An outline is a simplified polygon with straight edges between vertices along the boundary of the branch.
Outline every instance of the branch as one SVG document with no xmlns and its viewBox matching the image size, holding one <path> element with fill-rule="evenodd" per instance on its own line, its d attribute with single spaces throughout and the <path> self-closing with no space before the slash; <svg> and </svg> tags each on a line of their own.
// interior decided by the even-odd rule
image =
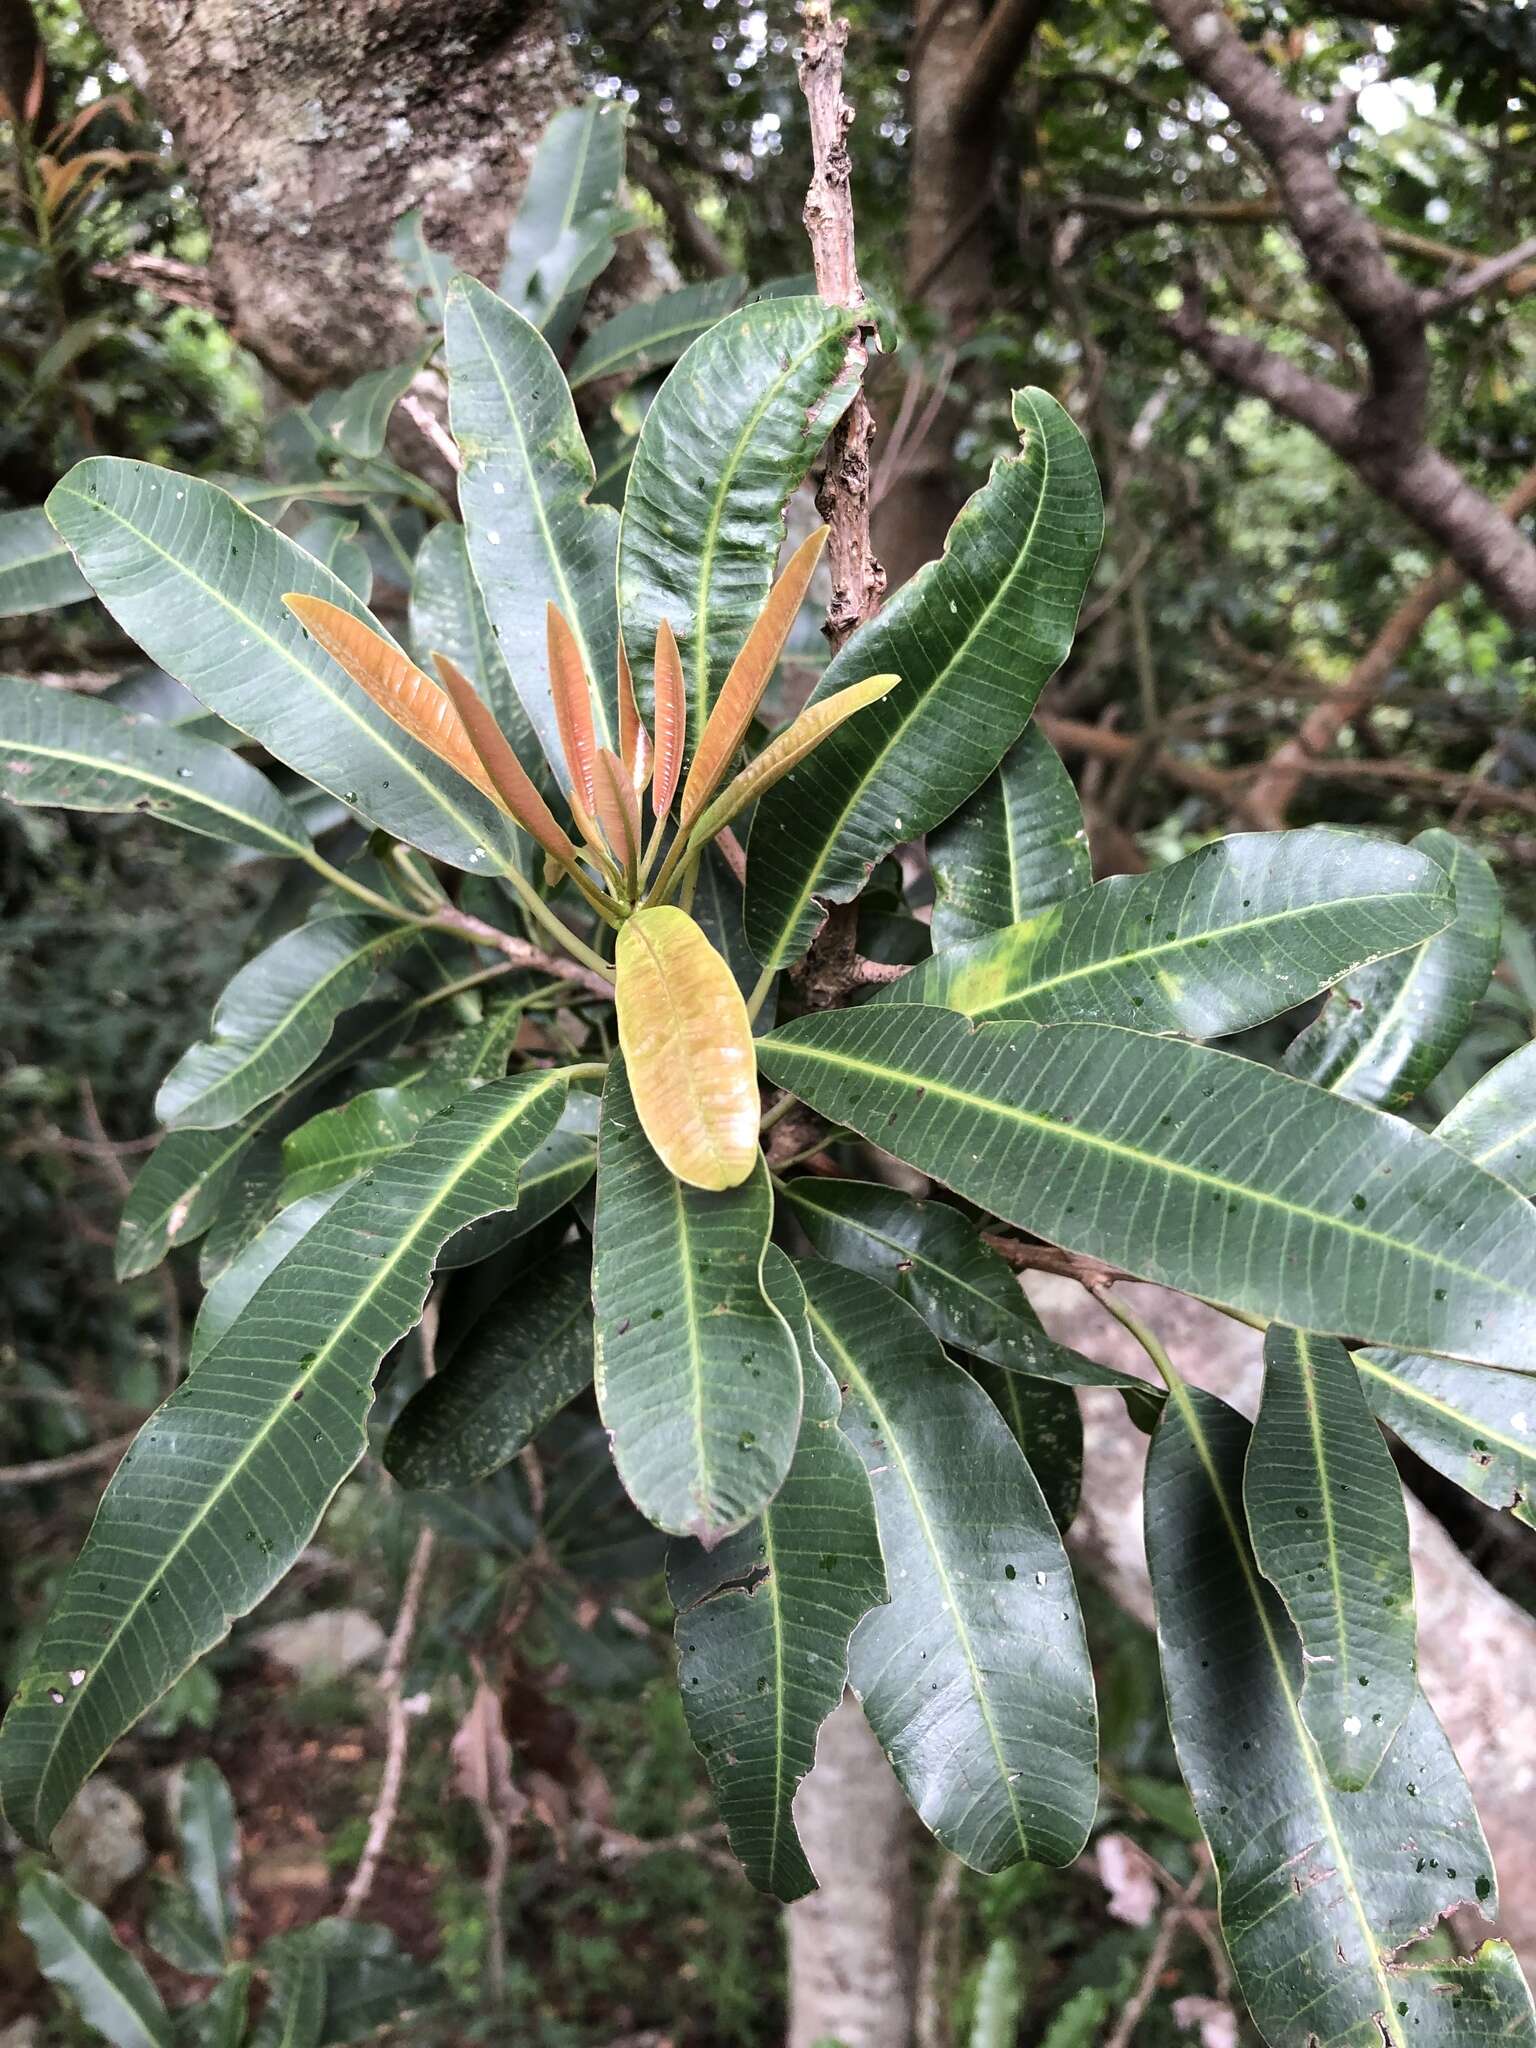
<svg viewBox="0 0 1536 2048">
<path fill-rule="evenodd" d="M 133 1442 L 138 1431 L 131 1432 L 62 1456 L 0 1468 L 0 1486 L 41 1484 L 68 1477 L 108 1464 L 115 1464 L 122 1454 Z"/>
<path fill-rule="evenodd" d="M 988 119 L 1007 90 L 1032 41 L 1050 0 L 996 0 L 978 39 L 969 66 L 955 99 L 954 116 L 955 126 Z"/>
<path fill-rule="evenodd" d="M 811 246 L 818 291 L 825 300 L 854 310 L 866 303 L 858 275 L 850 181 L 851 165 L 846 139 L 855 111 L 842 92 L 842 65 L 849 24 L 832 20 L 830 0 L 804 0 L 805 39 L 798 74 L 809 116 L 814 169 L 802 215 Z M 885 576 L 871 549 L 869 515 L 873 418 L 862 386 L 869 355 L 867 327 L 849 343 L 848 370 L 859 378 L 859 390 L 829 439 L 823 478 L 815 502 L 830 529 L 827 553 L 834 588 L 825 631 L 834 653 L 878 607 L 884 590 Z"/>
<path fill-rule="evenodd" d="M 1321 756 L 1331 751 L 1345 727 L 1354 723 L 1373 706 L 1388 685 L 1394 669 L 1438 607 L 1466 587 L 1466 577 L 1448 560 L 1429 572 L 1397 606 L 1343 683 L 1308 713 L 1297 734 L 1278 748 L 1250 790 L 1248 804 L 1255 821 L 1269 830 L 1283 826 L 1288 809 Z M 1501 504 L 1501 514 L 1512 523 L 1536 505 L 1536 470 L 1533 466 Z"/>
<path fill-rule="evenodd" d="M 1536 237 L 1532 237 L 1500 254 L 1477 264 L 1449 285 L 1421 294 L 1419 302 L 1422 318 L 1429 319 L 1460 307 L 1501 283 L 1507 283 L 1506 297 L 1521 296 L 1536 288 Z"/>
</svg>

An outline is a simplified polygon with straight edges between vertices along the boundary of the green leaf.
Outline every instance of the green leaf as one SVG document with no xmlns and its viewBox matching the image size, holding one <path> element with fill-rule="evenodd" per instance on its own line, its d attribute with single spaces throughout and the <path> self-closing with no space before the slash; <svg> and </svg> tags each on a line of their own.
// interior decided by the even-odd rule
<svg viewBox="0 0 1536 2048">
<path fill-rule="evenodd" d="M 43 507 L 0 512 L 0 618 L 50 610 L 90 598 L 93 593 L 62 540 L 54 530 Z"/>
<path fill-rule="evenodd" d="M 252 1969 L 251 1964 L 241 1963 L 227 1970 L 220 1981 L 199 2005 L 181 2008 L 176 2017 L 176 2048 L 239 2048 L 245 2037 Z"/>
<path fill-rule="evenodd" d="M 545 341 L 523 317 L 472 278 L 458 278 L 448 296 L 446 335 L 452 429 L 465 461 L 458 490 L 473 568 L 503 660 L 545 754 L 563 785 L 566 774 L 547 670 L 547 605 L 556 604 L 575 634 L 592 688 L 596 744 L 616 748 L 618 615 L 614 587 L 618 522 L 611 508 L 587 502 L 595 475 L 567 384 Z"/>
<path fill-rule="evenodd" d="M 1079 605 L 1103 535 L 1099 486 L 1087 444 L 1067 414 L 1043 391 L 1016 392 L 1013 415 L 1024 441 L 1021 456 L 999 462 L 953 524 L 942 557 L 922 568 L 832 660 L 809 700 L 813 705 L 863 676 L 896 672 L 903 680 L 881 702 L 845 725 L 762 800 L 754 818 L 748 864 L 747 931 L 762 964 L 781 966 L 802 952 L 822 920 L 814 896 L 847 902 L 894 843 L 940 825 L 973 793 L 1020 737 L 1043 687 L 1070 650 Z"/>
<path fill-rule="evenodd" d="M 803 1896 L 816 1885 L 793 1825 L 794 1792 L 814 1762 L 818 1729 L 844 1695 L 850 1634 L 867 1611 L 888 1597 L 871 1486 L 860 1458 L 838 1428 L 841 1391 L 814 1348 L 801 1283 L 785 1255 L 771 1246 L 764 1267 L 765 1284 L 795 1333 L 805 1377 L 804 1411 L 793 1461 L 780 1490 L 763 1515 L 710 1550 L 691 1540 L 672 1544 L 666 1569 L 677 1618 L 678 1680 L 690 1734 L 706 1763 L 734 1851 L 754 1886 L 785 1901 Z"/>
<path fill-rule="evenodd" d="M 224 1950 L 210 1932 L 191 1892 L 181 1882 L 156 1875 L 149 1880 L 149 1894 L 144 1920 L 144 1938 L 160 1958 L 175 1969 L 191 1975 L 212 1976 L 222 1970 L 225 1961 Z"/>
<path fill-rule="evenodd" d="M 799 1018 L 757 1043 L 760 1069 L 835 1122 L 847 1125 L 1012 1224 L 1151 1280 L 1265 1317 L 1490 1363 L 1531 1357 L 1536 1339 L 1536 1212 L 1503 1184 L 1410 1126 L 1213 1048 L 1103 1025 L 974 1025 L 945 1011 L 880 1004 Z"/>
<path fill-rule="evenodd" d="M 493 630 L 472 567 L 464 527 L 446 521 L 430 530 L 416 556 L 409 608 L 409 638 L 419 666 L 433 675 L 432 654 L 443 652 L 468 676 L 546 801 L 552 800 L 555 786 L 544 759 L 541 740 L 515 688 Z M 542 665 L 534 672 L 536 681 L 545 675 Z"/>
<path fill-rule="evenodd" d="M 783 509 L 857 390 L 857 373 L 846 358 L 858 316 L 812 296 L 747 305 L 718 323 L 690 347 L 670 373 L 645 417 L 627 481 L 618 548 L 619 595 L 627 644 L 642 704 L 649 702 L 656 631 L 663 619 L 671 624 L 683 656 L 692 742 L 696 745 L 726 673 L 767 597 L 784 533 Z"/>
<path fill-rule="evenodd" d="M 948 1203 L 911 1197 L 884 1185 L 806 1175 L 780 1185 L 801 1227 L 821 1256 L 882 1282 L 915 1308 L 940 1341 L 1008 1370 L 1071 1384 L 1121 1388 L 1143 1397 L 1155 1393 L 1144 1381 L 1099 1365 L 1055 1344 L 1046 1334 L 1011 1269 L 984 1244 L 975 1225 Z"/>
<path fill-rule="evenodd" d="M 1074 1520 L 1080 1499 L 1084 1457 L 1082 1415 L 1073 1388 L 968 1358 L 963 1363 L 997 1408 L 1024 1453 L 1058 1529 L 1064 1534 Z"/>
<path fill-rule="evenodd" d="M 312 850 L 310 837 L 295 814 L 258 770 L 227 749 L 96 699 L 0 675 L 0 790 L 16 804 L 111 812 L 145 811 L 191 831 L 266 853 L 306 857 Z"/>
<path fill-rule="evenodd" d="M 1512 1509 L 1516 1518 L 1536 1526 L 1536 1404 L 1529 1379 L 1521 1374 L 1455 1364 L 1439 1359 L 1376 1349 L 1355 1355 L 1366 1393 L 1378 1417 L 1424 1461 L 1491 1507 Z M 1446 1144 L 1528 1196 L 1536 1196 L 1536 1042 L 1517 1050 L 1484 1076 L 1443 1119 L 1436 1134 Z"/>
<path fill-rule="evenodd" d="M 1404 1969 L 1392 1958 L 1463 1901 L 1495 1912 L 1493 1866 L 1467 1789 L 1442 1730 L 1421 1694 L 1371 1785 L 1354 1792 L 1332 1786 L 1300 1715 L 1301 1651 L 1281 1603 L 1260 1578 L 1243 1528 L 1241 1494 L 1250 1430 L 1244 1420 L 1211 1396 L 1188 1389 L 1166 1407 L 1151 1448 L 1146 1489 L 1147 1540 L 1169 1717 L 1181 1766 L 1216 1864 L 1225 1943 L 1255 2022 L 1274 2048 L 1312 2048 L 1313 2043 L 1392 2048 L 1493 2038 L 1493 2006 L 1512 2019 L 1510 2041 L 1533 2039 L 1529 2002 L 1515 1994 L 1500 1945 L 1486 1945 L 1472 1962 Z"/>
<path fill-rule="evenodd" d="M 321 515 L 307 522 L 295 538 L 298 545 L 335 574 L 362 604 L 367 605 L 372 587 L 372 567 L 367 551 L 357 540 L 358 522 L 333 515 Z"/>
<path fill-rule="evenodd" d="M 1244 1501 L 1253 1549 L 1260 1569 L 1280 1593 L 1304 1649 L 1305 1682 L 1298 1707 L 1334 1784 L 1353 1791 L 1369 1784 L 1417 1698 L 1416 1637 L 1408 1526 L 1398 1474 L 1366 1401 L 1349 1354 L 1340 1342 L 1273 1324 L 1266 1335 L 1264 1392 L 1245 1470 Z"/>
<path fill-rule="evenodd" d="M 20 1888 L 17 1922 L 35 1946 L 39 1970 L 70 1997 L 84 2022 L 117 2048 L 171 2048 L 171 2026 L 162 1999 L 140 1964 L 121 1946 L 103 1914 L 76 1895 L 53 1873 L 41 1871 L 30 1874 Z"/>
<path fill-rule="evenodd" d="M 390 417 L 422 366 L 419 357 L 410 361 L 366 374 L 344 388 L 323 392 L 310 402 L 309 413 L 322 432 L 353 458 L 366 459 L 378 456 L 384 447 Z"/>
<path fill-rule="evenodd" d="M 1026 1990 L 1018 1942 L 1010 1935 L 998 1935 L 990 1943 L 977 1983 L 968 2048 L 1014 2048 L 1024 2007 Z"/>
<path fill-rule="evenodd" d="M 665 1170 L 641 1129 L 621 1058 L 608 1071 L 599 1136 L 593 1279 L 598 1402 L 620 1476 L 635 1506 L 661 1529 L 712 1541 L 750 1520 L 774 1497 L 789 1467 L 799 1430 L 802 1393 L 798 1350 L 784 1317 L 764 1295 L 761 1275 L 772 1219 L 772 1194 L 763 1160 L 743 1184 L 718 1193 L 685 1186 Z"/>
<path fill-rule="evenodd" d="M 314 1922 L 286 1940 L 301 1944 L 321 1961 L 325 1985 L 325 2016 L 320 2038 L 324 2044 L 362 2040 L 388 2027 L 401 2028 L 419 2009 L 442 2000 L 445 1987 L 436 1973 L 403 1951 L 390 1928 L 331 1917 Z"/>
<path fill-rule="evenodd" d="M 758 966 L 746 943 L 742 922 L 743 892 L 717 844 L 706 846 L 698 865 L 692 914 L 717 952 L 725 959 L 744 996 L 751 996 L 758 979 Z M 759 1026 L 764 1029 L 773 1022 L 774 1000 L 772 992 L 758 1015 Z"/>
<path fill-rule="evenodd" d="M 486 867 L 490 854 L 504 856 L 512 846 L 511 828 L 493 805 L 404 733 L 320 649 L 281 600 L 289 591 L 324 599 L 373 624 L 346 586 L 303 550 L 213 485 L 141 463 L 96 457 L 75 466 L 49 497 L 48 512 L 117 623 L 206 706 L 388 832 L 462 868 Z"/>
<path fill-rule="evenodd" d="M 845 1393 L 843 1428 L 862 1457 L 873 1485 L 892 1600 L 866 1614 L 852 1638 L 849 1680 L 921 1820 L 947 1849 L 975 1868 L 993 1873 L 1027 1857 L 1059 1865 L 1074 1860 L 1087 1839 L 1097 1803 L 1097 1737 L 1092 1676 L 1070 1568 L 1042 1493 L 1009 1430 L 981 1389 L 947 1357 L 915 1313 L 874 1282 L 815 1260 L 801 1267 L 817 1346 Z"/>
<path fill-rule="evenodd" d="M 419 1319 L 434 1263 L 446 1239 L 474 1219 L 516 1203 L 518 1168 L 555 1125 L 566 1082 L 558 1070 L 488 1085 L 440 1114 L 409 1148 L 345 1195 L 272 1273 L 222 1340 L 144 1427 L 107 1489 L 91 1531 L 0 1731 L 0 1790 L 11 1825 L 41 1847 L 78 1786 L 114 1740 L 274 1585 L 305 1547 L 336 1489 L 363 1453 L 373 1373 L 384 1354 Z"/>
<path fill-rule="evenodd" d="M 563 1248 L 552 1261 L 520 1277 L 471 1330 L 438 1371 L 406 1404 L 391 1430 L 383 1453 L 385 1466 L 403 1487 L 446 1490 L 470 1485 L 507 1465 L 553 1416 L 592 1383 L 591 1259 L 584 1245 Z"/>
<path fill-rule="evenodd" d="M 428 325 L 439 328 L 443 325 L 445 295 L 457 268 L 451 255 L 432 246 L 425 237 L 423 209 L 414 208 L 396 219 L 391 232 L 391 248 L 417 298 L 418 307 Z"/>
<path fill-rule="evenodd" d="M 595 328 L 582 344 L 570 366 L 569 379 L 572 388 L 619 374 L 634 375 L 671 365 L 709 328 L 740 304 L 746 289 L 746 279 L 732 275 L 693 284 L 638 304 L 627 306 Z"/>
<path fill-rule="evenodd" d="M 307 1937 L 308 1929 L 278 1938 L 268 1946 L 264 1959 L 268 1964 L 269 1999 L 261 2020 L 250 2036 L 249 2048 L 319 2048 L 323 2038 L 326 2002 L 326 1974 L 323 1956 Z"/>
<path fill-rule="evenodd" d="M 153 1270 L 174 1245 L 192 1242 L 212 1227 L 238 1178 L 243 1157 L 256 1135 L 252 1127 L 238 1127 L 217 1131 L 190 1130 L 168 1133 L 149 1156 L 134 1181 L 122 1209 L 113 1265 L 120 1282 Z"/>
<path fill-rule="evenodd" d="M 1498 958 L 1501 912 L 1499 888 L 1487 863 L 1445 831 L 1435 829 L 1419 834 L 1411 845 L 1442 868 L 1454 892 L 1455 919 L 1415 951 L 1383 960 L 1338 984 L 1318 1016 L 1286 1051 L 1284 1069 L 1355 1100 L 1395 1109 L 1415 1099 L 1435 1076 L 1463 1039 Z"/>
<path fill-rule="evenodd" d="M 227 1783 L 216 1765 L 208 1758 L 195 1758 L 176 1767 L 168 1782 L 168 1806 L 175 1834 L 182 1876 L 217 1953 L 226 1955 L 238 1911 L 235 1877 L 239 1861 L 239 1832 L 233 1800 Z"/>
<path fill-rule="evenodd" d="M 928 833 L 927 845 L 935 892 L 932 920 L 933 942 L 936 952 L 1025 919 L 1090 886 L 1092 869 L 1082 812 L 1072 780 L 1053 747 L 1036 726 L 1029 725 L 993 773 L 946 823 Z"/>
<path fill-rule="evenodd" d="M 305 1073 L 326 1047 L 339 1014 L 364 998 L 384 963 L 414 936 L 411 926 L 369 915 L 346 912 L 318 917 L 287 932 L 237 973 L 215 1003 L 211 1038 L 196 1043 L 183 1054 L 160 1087 L 155 1106 L 157 1117 L 170 1127 L 219 1129 L 235 1122 Z"/>
<path fill-rule="evenodd" d="M 553 349 L 561 349 L 579 317 L 586 289 L 612 258 L 617 221 L 613 209 L 624 171 L 626 111 L 621 102 L 592 97 L 553 116 L 544 131 L 506 239 L 506 257 L 497 289 L 500 295 L 543 331 Z"/>
<path fill-rule="evenodd" d="M 463 1082 L 453 1076 L 422 1080 L 407 1086 L 387 1085 L 362 1092 L 306 1121 L 284 1138 L 282 1200 L 289 1203 L 341 1185 L 409 1142 L 426 1119 L 463 1091 Z"/>
<path fill-rule="evenodd" d="M 326 1215 L 343 1191 L 343 1182 L 322 1192 L 306 1195 L 289 1203 L 267 1222 L 209 1282 L 188 1345 L 187 1369 L 196 1367 L 224 1336 L 260 1286 L 302 1238 Z"/>
<path fill-rule="evenodd" d="M 1207 1039 L 1246 1029 L 1319 993 L 1361 963 L 1414 945 L 1445 925 L 1455 907 L 1441 870 L 1420 854 L 1356 835 L 1315 829 L 1288 833 L 1242 834 L 1211 842 L 1183 860 L 1151 873 L 1111 877 L 1007 929 L 949 949 L 883 993 L 887 1001 L 936 1004 L 982 1020 L 1113 1023 Z"/>
</svg>

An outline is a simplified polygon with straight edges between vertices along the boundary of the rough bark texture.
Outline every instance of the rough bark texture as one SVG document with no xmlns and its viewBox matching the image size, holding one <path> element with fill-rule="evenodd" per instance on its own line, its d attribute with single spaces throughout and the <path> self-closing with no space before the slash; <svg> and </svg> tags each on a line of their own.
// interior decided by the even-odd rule
<svg viewBox="0 0 1536 2048">
<path fill-rule="evenodd" d="M 1418 1615 L 1420 1678 L 1467 1775 L 1497 1864 L 1501 1897 L 1499 1929 L 1514 1946 L 1528 1972 L 1536 1962 L 1536 1850 L 1529 1827 L 1536 1761 L 1536 1622 L 1489 1585 L 1428 1511 L 1408 1496 Z M 1129 1421 L 1117 1394 L 1084 1392 L 1085 1462 L 1083 1505 L 1069 1541 L 1075 1555 L 1128 1611 L 1150 1624 L 1153 1615 L 1143 1540 L 1141 1488 L 1147 1440 Z M 1257 1334 L 1190 1299 L 1132 1283 L 1120 1290 L 1164 1340 L 1176 1365 L 1197 1383 L 1252 1415 L 1262 1382 L 1262 1340 Z M 1133 1341 L 1081 1287 L 1057 1276 L 1030 1274 L 1027 1291 L 1054 1335 L 1102 1362 L 1144 1374 L 1148 1365 Z M 1461 1938 L 1479 1940 L 1489 1929 L 1475 1914 Z"/>
<path fill-rule="evenodd" d="M 910 1867 L 912 1818 L 897 1782 L 857 1703 L 849 1695 L 821 1728 L 816 1765 L 801 1786 L 795 1802 L 795 1822 L 821 1889 L 788 1908 L 790 2012 L 788 2048 L 810 2048 L 829 2039 L 851 2048 L 910 2048 L 913 2030 L 916 1923 Z"/>
<path fill-rule="evenodd" d="M 284 385 L 303 394 L 402 358 L 420 336 L 409 292 L 388 248 L 392 221 L 413 206 L 424 208 L 427 237 L 470 270 L 495 271 L 500 241 L 532 148 L 549 113 L 578 90 L 553 0 L 173 0 L 87 0 L 90 18 L 175 135 L 212 236 L 214 278 L 231 309 L 237 335 Z"/>
</svg>

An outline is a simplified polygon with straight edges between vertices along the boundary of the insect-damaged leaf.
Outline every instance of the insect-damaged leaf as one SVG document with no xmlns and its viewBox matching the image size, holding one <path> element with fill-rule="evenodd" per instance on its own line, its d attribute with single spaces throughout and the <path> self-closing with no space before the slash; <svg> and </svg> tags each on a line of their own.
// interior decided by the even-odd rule
<svg viewBox="0 0 1536 2048">
<path fill-rule="evenodd" d="M 1311 828 L 1297 832 L 1231 835 L 1153 873 L 1112 877 L 1066 898 L 1025 921 L 946 950 L 885 992 L 886 1001 L 937 1004 L 983 1020 L 1027 1018 L 1040 1023 L 1101 1022 L 1209 1039 L 1242 1030 L 1314 996 L 1361 963 L 1415 945 L 1445 925 L 1456 905 L 1442 870 L 1422 854 L 1353 834 Z"/>
<path fill-rule="evenodd" d="M 837 1425 L 843 1397 L 811 1340 L 803 1291 L 787 1258 L 770 1246 L 764 1265 L 764 1283 L 794 1329 L 805 1376 L 805 1405 L 794 1458 L 783 1484 L 763 1515 L 710 1550 L 695 1542 L 674 1542 L 667 1556 L 668 1583 L 677 1612 L 678 1679 L 689 1730 L 707 1765 L 733 1849 L 754 1885 L 786 1901 L 804 1895 L 815 1883 L 794 1828 L 794 1793 L 814 1760 L 818 1729 L 842 1697 L 847 1674 L 849 1635 L 864 1614 L 888 1596 L 872 1492 L 862 1461 Z"/>
<path fill-rule="evenodd" d="M 28 1841 L 42 1847 L 74 1793 L 112 1742 L 276 1583 L 308 1542 L 335 1490 L 363 1453 L 373 1375 L 381 1357 L 419 1318 L 434 1264 L 446 1239 L 476 1218 L 516 1203 L 518 1166 L 555 1125 L 567 1083 L 559 1072 L 546 1072 L 487 1085 L 430 1122 L 414 1144 L 345 1195 L 264 1282 L 220 1342 L 144 1427 L 107 1488 L 95 1522 L 0 1730 L 0 1787 L 7 1816 Z"/>
<path fill-rule="evenodd" d="M 1305 1672 L 1299 1711 L 1335 1784 L 1354 1790 L 1370 1782 L 1417 1697 L 1412 1569 L 1401 1483 L 1345 1347 L 1337 1340 L 1272 1324 L 1266 1336 L 1264 1394 L 1245 1471 L 1244 1500 L 1253 1547 L 1261 1570 L 1280 1593 L 1302 1642 Z"/>
<path fill-rule="evenodd" d="M 718 1193 L 686 1186 L 668 1172 L 641 1128 L 623 1060 L 615 1059 L 606 1082 L 600 1131 L 594 1257 L 598 1400 L 620 1475 L 635 1505 L 663 1530 L 712 1540 L 742 1525 L 772 1500 L 792 1459 L 801 1415 L 801 1374 L 797 1348 L 787 1323 L 765 1296 L 760 1276 L 772 1219 L 772 1195 L 761 1158 L 743 1184 Z"/>
<path fill-rule="evenodd" d="M 1370 1786 L 1346 1792 L 1331 1784 L 1299 1714 L 1300 1648 L 1280 1601 L 1259 1576 L 1243 1525 L 1241 1491 L 1250 1428 L 1220 1401 L 1192 1390 L 1164 1409 L 1146 1472 L 1146 1527 L 1165 1689 L 1179 1760 L 1219 1874 L 1224 1938 L 1253 2018 L 1273 2048 L 1309 2048 L 1317 2042 L 1393 2048 L 1503 2039 L 1529 2046 L 1536 2032 L 1515 1961 L 1503 1944 L 1487 1944 L 1470 1960 L 1399 1967 L 1395 1953 L 1464 1901 L 1495 1911 L 1493 1868 L 1469 1793 L 1434 1713 L 1420 1695 Z"/>
<path fill-rule="evenodd" d="M 1410 1126 L 1213 1048 L 1104 1025 L 983 1025 L 921 1006 L 878 1005 L 799 1018 L 757 1042 L 761 1069 L 830 1119 L 850 1126 L 1008 1222 L 1152 1280 L 1300 1327 L 1342 1332 L 1492 1363 L 1528 1361 L 1536 1344 L 1536 1212 L 1506 1185 Z"/>
<path fill-rule="evenodd" d="M 619 1034 L 635 1108 L 645 1134 L 669 1171 L 696 1188 L 723 1190 L 744 1182 L 757 1162 L 759 1110 L 752 1036 L 744 1001 L 729 968 L 691 917 L 672 905 L 639 910 L 622 926 L 617 944 L 615 995 Z"/>
<path fill-rule="evenodd" d="M 1020 1448 L 988 1397 L 942 1350 L 914 1312 L 873 1281 L 812 1260 L 801 1267 L 815 1343 L 845 1391 L 843 1426 L 871 1475 L 892 1598 L 859 1623 L 850 1650 L 850 1680 L 918 1815 L 946 1848 L 977 1869 L 996 1872 L 1026 1857 L 1064 1865 L 1082 1851 L 1097 1804 L 1097 1733 L 1091 1670 L 1070 1570 L 1055 1524 Z"/>
</svg>

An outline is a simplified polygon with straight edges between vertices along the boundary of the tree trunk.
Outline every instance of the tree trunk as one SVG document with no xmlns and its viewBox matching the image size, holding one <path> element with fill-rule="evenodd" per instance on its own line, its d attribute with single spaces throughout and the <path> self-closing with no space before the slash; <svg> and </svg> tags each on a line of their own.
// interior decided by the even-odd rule
<svg viewBox="0 0 1536 2048">
<path fill-rule="evenodd" d="M 820 1730 L 816 1764 L 797 1794 L 794 1819 L 821 1889 L 788 1908 L 789 2048 L 810 2048 L 829 2039 L 850 2048 L 910 2048 L 913 2035 L 916 1913 L 911 1864 L 911 1815 L 899 1786 L 857 1703 L 849 1694 Z"/>
<path fill-rule="evenodd" d="M 428 239 L 467 269 L 491 273 L 530 151 L 550 113 L 579 90 L 553 0 L 327 0 L 325 5 L 294 5 L 291 0 L 86 0 L 90 19 L 175 136 L 211 235 L 213 276 L 230 308 L 237 336 L 287 388 L 303 395 L 405 357 L 420 341 L 411 293 L 390 252 L 390 226 L 401 213 L 420 206 Z"/>
</svg>

